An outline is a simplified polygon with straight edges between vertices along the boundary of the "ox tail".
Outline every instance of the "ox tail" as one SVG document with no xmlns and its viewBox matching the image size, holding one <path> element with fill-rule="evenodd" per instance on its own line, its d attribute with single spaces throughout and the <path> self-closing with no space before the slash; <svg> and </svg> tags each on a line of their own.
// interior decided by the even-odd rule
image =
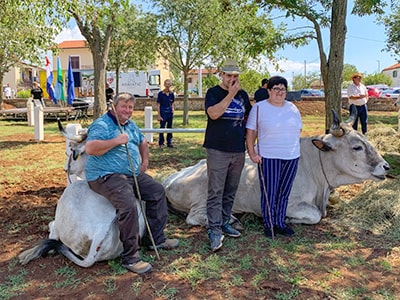
<svg viewBox="0 0 400 300">
<path fill-rule="evenodd" d="M 40 257 L 45 257 L 51 250 L 62 253 L 61 248 L 66 246 L 60 242 L 60 241 L 52 239 L 47 239 L 30 249 L 24 251 L 18 255 L 18 258 L 21 264 L 24 265 L 28 264 L 30 261 L 36 259 Z"/>
<path fill-rule="evenodd" d="M 62 254 L 76 264 L 82 267 L 89 267 L 94 264 L 94 260 L 90 260 L 88 261 L 77 255 L 70 249 L 64 244 L 61 241 L 53 239 L 48 239 L 43 241 L 34 247 L 30 249 L 24 251 L 17 256 L 21 264 L 24 265 L 28 264 L 32 260 L 42 257 L 46 257 L 49 252 L 52 251 Z"/>
</svg>

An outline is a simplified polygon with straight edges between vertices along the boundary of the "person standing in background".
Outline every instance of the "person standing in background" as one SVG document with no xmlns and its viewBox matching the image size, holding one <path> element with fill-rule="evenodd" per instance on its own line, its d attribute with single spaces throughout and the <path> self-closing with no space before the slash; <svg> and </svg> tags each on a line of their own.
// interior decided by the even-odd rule
<svg viewBox="0 0 400 300">
<path fill-rule="evenodd" d="M 43 99 L 43 91 L 38 82 L 34 81 L 33 84 L 33 86 L 30 93 L 31 93 L 31 98 L 32 96 L 33 100 L 39 100 L 43 108 L 44 107 L 45 107 Z"/>
<path fill-rule="evenodd" d="M 208 224 L 208 234 L 211 250 L 215 252 L 222 247 L 222 243 L 224 239 L 224 234 L 236 238 L 241 236 L 240 232 L 230 225 L 231 212 L 245 160 L 245 120 L 250 112 L 251 106 L 248 94 L 240 87 L 239 76 L 240 72 L 237 61 L 227 60 L 221 71 L 222 82 L 218 85 L 211 88 L 207 91 L 205 99 L 205 108 L 207 116 L 207 123 L 205 137 L 203 147 L 206 147 L 206 158 L 208 181 L 207 212 Z"/>
<path fill-rule="evenodd" d="M 110 87 L 109 83 L 106 83 L 106 91 L 105 89 L 106 97 L 106 101 L 107 107 L 110 107 L 110 101 L 112 101 L 114 96 L 114 90 Z"/>
<path fill-rule="evenodd" d="M 174 112 L 174 100 L 175 96 L 171 89 L 172 84 L 170 79 L 166 79 L 164 82 L 164 89 L 158 93 L 157 102 L 157 107 L 158 115 L 157 119 L 160 123 L 160 128 L 172 128 Z M 174 148 L 176 147 L 172 144 L 173 138 L 172 133 L 167 133 L 167 147 Z M 159 137 L 159 148 L 163 150 L 165 140 L 164 139 L 164 134 L 160 132 Z"/>
<path fill-rule="evenodd" d="M 267 89 L 268 79 L 264 78 L 261 82 L 261 87 L 255 92 L 254 96 L 254 100 L 257 102 L 268 99 L 269 97 L 269 95 Z"/>
<path fill-rule="evenodd" d="M 290 194 L 297 170 L 300 154 L 300 135 L 302 127 L 302 122 L 299 110 L 294 104 L 286 100 L 287 85 L 287 81 L 284 77 L 278 76 L 274 76 L 270 78 L 267 86 L 270 97 L 267 101 L 262 101 L 255 104 L 251 111 L 246 125 L 247 129 L 246 135 L 247 149 L 250 158 L 253 162 L 258 164 L 261 195 L 261 210 L 264 222 L 264 232 L 265 236 L 271 238 L 276 234 L 280 234 L 286 236 L 291 236 L 295 234 L 293 230 L 285 224 L 286 212 Z M 254 149 L 256 138 L 257 140 L 257 149 Z"/>
<path fill-rule="evenodd" d="M 357 117 L 353 124 L 353 129 L 357 131 L 358 125 L 358 120 L 360 120 L 362 133 L 364 134 L 367 132 L 368 114 L 367 107 L 368 97 L 368 91 L 366 87 L 361 83 L 362 74 L 356 72 L 351 78 L 353 82 L 348 88 L 347 92 L 350 106 L 349 105 L 349 110 L 351 114 L 354 105 L 357 110 Z"/>
<path fill-rule="evenodd" d="M 12 90 L 9 83 L 7 83 L 7 85 L 4 89 L 4 93 L 5 99 L 11 99 L 12 97 Z"/>
</svg>

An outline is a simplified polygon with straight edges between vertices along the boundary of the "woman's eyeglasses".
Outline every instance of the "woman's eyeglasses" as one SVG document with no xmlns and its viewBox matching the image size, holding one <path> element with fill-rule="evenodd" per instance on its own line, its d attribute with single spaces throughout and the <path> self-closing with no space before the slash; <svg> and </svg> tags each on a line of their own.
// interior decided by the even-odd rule
<svg viewBox="0 0 400 300">
<path fill-rule="evenodd" d="M 287 91 L 286 88 L 273 87 L 272 90 L 277 93 L 282 92 L 282 93 Z"/>
</svg>

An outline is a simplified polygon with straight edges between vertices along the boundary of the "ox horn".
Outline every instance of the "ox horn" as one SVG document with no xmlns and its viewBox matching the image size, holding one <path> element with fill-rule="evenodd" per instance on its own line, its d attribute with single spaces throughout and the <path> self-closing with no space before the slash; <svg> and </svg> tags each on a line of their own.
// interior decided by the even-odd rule
<svg viewBox="0 0 400 300">
<path fill-rule="evenodd" d="M 343 136 L 344 133 L 340 125 L 340 121 L 338 116 L 335 110 L 332 109 L 332 111 L 333 119 L 332 124 L 329 131 L 333 136 L 339 137 Z"/>
<path fill-rule="evenodd" d="M 349 124 L 347 125 L 352 126 L 355 121 L 357 118 L 357 113 L 358 115 L 357 109 L 354 104 L 353 106 L 352 104 L 351 109 L 350 115 L 349 118 L 343 123 Z"/>
<path fill-rule="evenodd" d="M 63 134 L 64 137 L 70 140 L 80 143 L 84 141 L 87 137 L 87 136 L 86 132 L 85 134 L 72 135 L 67 133 L 64 128 L 59 118 L 57 119 L 59 131 Z"/>
</svg>

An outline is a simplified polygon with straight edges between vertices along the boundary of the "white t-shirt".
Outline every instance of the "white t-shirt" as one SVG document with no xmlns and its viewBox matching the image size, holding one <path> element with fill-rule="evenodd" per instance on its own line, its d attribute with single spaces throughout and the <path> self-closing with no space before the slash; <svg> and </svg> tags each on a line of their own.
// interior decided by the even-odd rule
<svg viewBox="0 0 400 300">
<path fill-rule="evenodd" d="M 9 86 L 5 87 L 4 92 L 5 97 L 10 98 L 11 98 L 12 94 L 12 91 L 11 87 L 7 87 Z"/>
<path fill-rule="evenodd" d="M 347 92 L 348 96 L 349 104 L 353 104 L 359 106 L 363 105 L 367 103 L 367 99 L 366 97 L 359 99 L 350 99 L 350 96 L 367 95 L 368 95 L 368 91 L 366 87 L 361 83 L 358 86 L 353 83 L 348 87 L 348 91 Z"/>
<path fill-rule="evenodd" d="M 297 108 L 294 104 L 288 101 L 281 107 L 273 106 L 267 101 L 262 101 L 254 104 L 247 121 L 246 128 L 254 130 L 258 130 L 258 149 L 260 155 L 265 158 L 288 159 L 294 159 L 300 157 L 300 135 L 302 127 L 302 122 L 299 110 Z M 258 129 L 256 124 L 257 114 L 257 107 L 258 109 Z"/>
</svg>

